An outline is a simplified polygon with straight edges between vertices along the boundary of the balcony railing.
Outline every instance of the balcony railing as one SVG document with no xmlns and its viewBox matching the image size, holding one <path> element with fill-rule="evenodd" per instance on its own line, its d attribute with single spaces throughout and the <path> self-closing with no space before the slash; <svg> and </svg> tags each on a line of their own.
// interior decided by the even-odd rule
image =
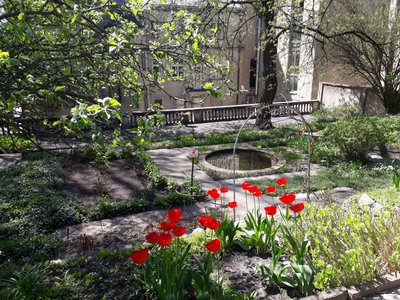
<svg viewBox="0 0 400 300">
<path fill-rule="evenodd" d="M 258 104 L 247 104 L 243 105 L 217 106 L 209 107 L 178 109 L 166 109 L 161 111 L 165 118 L 166 125 L 173 125 L 185 119 L 189 124 L 236 120 L 246 119 L 253 113 L 258 106 Z M 317 100 L 313 100 L 309 101 L 298 101 L 273 103 L 271 106 L 271 113 L 273 117 L 278 117 L 294 115 L 297 113 L 304 114 L 308 114 L 318 109 L 320 102 Z M 125 123 L 133 127 L 137 126 L 139 119 L 144 116 L 155 114 L 155 112 L 134 111 L 125 115 Z"/>
</svg>

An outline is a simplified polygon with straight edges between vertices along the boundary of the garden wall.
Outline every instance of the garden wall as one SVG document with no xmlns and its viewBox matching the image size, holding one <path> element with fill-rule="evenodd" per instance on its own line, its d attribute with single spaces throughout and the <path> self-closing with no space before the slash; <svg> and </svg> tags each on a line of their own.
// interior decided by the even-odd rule
<svg viewBox="0 0 400 300">
<path fill-rule="evenodd" d="M 355 86 L 322 82 L 319 84 L 318 99 L 324 107 L 334 107 L 343 104 L 351 104 L 360 108 L 365 114 L 369 115 L 384 114 L 385 112 L 384 106 L 371 87 L 359 86 Z"/>
</svg>

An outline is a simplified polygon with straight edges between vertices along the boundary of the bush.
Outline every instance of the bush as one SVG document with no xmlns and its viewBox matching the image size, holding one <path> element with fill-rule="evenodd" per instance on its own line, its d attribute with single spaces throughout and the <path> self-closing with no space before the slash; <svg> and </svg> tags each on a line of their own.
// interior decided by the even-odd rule
<svg viewBox="0 0 400 300">
<path fill-rule="evenodd" d="M 143 166 L 144 171 L 152 185 L 152 187 L 156 189 L 161 190 L 167 187 L 168 183 L 167 180 L 164 175 L 160 169 L 154 162 L 148 154 L 143 151 L 138 151 L 136 154 L 139 160 L 139 161 Z"/>
<path fill-rule="evenodd" d="M 33 149 L 34 147 L 33 141 L 31 140 L 18 135 L 0 135 L 0 153 L 9 153 L 16 152 L 24 150 Z"/>
<path fill-rule="evenodd" d="M 359 109 L 353 105 L 348 104 L 344 104 L 335 107 L 329 108 L 322 108 L 313 113 L 314 119 L 315 117 L 315 122 L 319 123 L 328 122 L 332 122 L 347 119 L 361 114 L 361 113 L 360 109 Z"/>
<path fill-rule="evenodd" d="M 142 199 L 120 200 L 113 200 L 106 198 L 100 198 L 99 201 L 98 209 L 102 217 L 106 218 L 124 215 L 132 213 L 142 212 L 148 210 L 150 205 L 149 201 Z"/>
<path fill-rule="evenodd" d="M 366 158 L 368 153 L 376 147 L 381 145 L 383 142 L 383 136 L 381 131 L 372 119 L 364 116 L 358 116 L 335 122 L 327 127 L 324 134 L 333 139 L 344 155 L 349 160 L 359 160 L 364 161 Z"/>
<path fill-rule="evenodd" d="M 315 284 L 318 289 L 326 289 L 342 285 L 349 286 L 362 283 L 388 272 L 398 271 L 400 267 L 400 233 L 398 229 L 400 225 L 400 212 L 394 207 L 385 207 L 379 212 L 372 212 L 368 206 L 362 207 L 355 205 L 351 207 L 345 212 L 342 207 L 335 204 L 324 207 L 318 207 L 314 205 L 308 206 L 302 215 L 302 223 L 294 224 L 291 229 L 299 242 L 306 237 L 311 241 L 311 252 L 309 257 L 316 272 Z"/>
</svg>

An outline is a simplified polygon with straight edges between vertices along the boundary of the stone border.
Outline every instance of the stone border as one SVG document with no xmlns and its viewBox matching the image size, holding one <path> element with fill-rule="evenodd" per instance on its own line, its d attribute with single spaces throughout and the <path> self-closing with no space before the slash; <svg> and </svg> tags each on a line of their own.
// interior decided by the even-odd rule
<svg viewBox="0 0 400 300">
<path fill-rule="evenodd" d="M 328 290 L 311 296 L 300 298 L 300 300 L 345 300 L 349 299 L 354 300 L 362 299 L 365 297 L 388 290 L 393 288 L 400 287 L 400 272 L 395 272 L 384 275 L 373 280 L 357 286 L 358 287 L 353 286 L 349 288 L 343 287 L 338 287 L 334 289 Z"/>
<path fill-rule="evenodd" d="M 261 149 L 254 147 L 246 146 L 242 146 L 235 149 L 238 151 L 242 150 L 245 151 L 251 150 L 263 153 L 274 161 L 274 165 L 269 168 L 262 169 L 256 170 L 236 170 L 235 172 L 236 178 L 249 177 L 254 177 L 266 175 L 274 174 L 276 170 L 280 169 L 282 167 L 286 164 L 286 159 L 282 156 L 274 152 Z M 204 153 L 199 156 L 199 162 L 205 172 L 210 176 L 217 179 L 228 179 L 233 178 L 233 171 L 217 167 L 212 165 L 206 161 L 207 156 L 212 153 L 223 152 L 230 149 L 233 151 L 233 148 L 222 148 L 220 149 L 215 149 L 208 151 Z"/>
</svg>

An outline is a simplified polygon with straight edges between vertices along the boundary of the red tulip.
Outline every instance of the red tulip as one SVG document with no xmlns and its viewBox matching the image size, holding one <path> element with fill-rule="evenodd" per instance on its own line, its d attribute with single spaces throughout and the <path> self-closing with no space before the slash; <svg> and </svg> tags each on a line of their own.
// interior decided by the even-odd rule
<svg viewBox="0 0 400 300">
<path fill-rule="evenodd" d="M 135 251 L 130 254 L 130 258 L 132 259 L 134 263 L 138 264 L 142 264 L 146 262 L 148 260 L 149 256 L 149 251 L 146 247 L 145 249 Z"/>
<path fill-rule="evenodd" d="M 238 205 L 236 201 L 234 202 L 229 202 L 227 203 L 228 207 L 232 208 L 233 209 L 237 207 Z"/>
<path fill-rule="evenodd" d="M 179 237 L 185 234 L 186 232 L 186 228 L 184 227 L 179 227 L 177 226 L 173 228 L 173 234 L 178 237 Z"/>
<path fill-rule="evenodd" d="M 300 203 L 293 205 L 289 206 L 289 209 L 293 211 L 294 213 L 298 213 L 302 211 L 304 208 L 304 203 Z"/>
<path fill-rule="evenodd" d="M 219 239 L 215 239 L 211 241 L 206 244 L 205 245 L 206 248 L 211 252 L 216 253 L 220 251 L 221 244 Z"/>
<path fill-rule="evenodd" d="M 253 194 L 255 192 L 258 190 L 258 186 L 256 185 L 251 185 L 250 187 L 249 185 L 248 191 Z"/>
<path fill-rule="evenodd" d="M 157 242 L 158 234 L 157 232 L 152 232 L 146 235 L 146 239 L 149 243 L 154 244 L 158 243 Z"/>
<path fill-rule="evenodd" d="M 243 183 L 242 184 L 242 189 L 246 191 L 248 190 L 248 189 L 251 185 L 249 183 L 245 182 Z"/>
<path fill-rule="evenodd" d="M 175 209 L 168 210 L 167 215 L 167 219 L 172 223 L 176 223 L 180 221 L 181 219 L 181 209 L 179 208 Z"/>
<path fill-rule="evenodd" d="M 212 189 L 207 192 L 210 197 L 216 200 L 217 199 L 220 197 L 220 194 L 219 194 L 217 189 L 213 188 L 215 189 Z"/>
<path fill-rule="evenodd" d="M 280 186 L 282 187 L 286 185 L 288 181 L 287 178 L 280 178 L 276 180 L 276 183 Z"/>
<path fill-rule="evenodd" d="M 168 233 L 159 233 L 157 240 L 157 243 L 162 246 L 167 246 L 171 243 L 172 239 L 172 235 Z"/>
<path fill-rule="evenodd" d="M 220 190 L 221 193 L 227 193 L 229 191 L 227 187 L 221 187 Z"/>
<path fill-rule="evenodd" d="M 277 206 L 268 206 L 263 209 L 265 209 L 265 213 L 268 215 L 272 216 L 276 214 L 277 212 Z"/>
<path fill-rule="evenodd" d="M 169 231 L 173 229 L 176 225 L 176 223 L 172 222 L 171 223 L 165 222 L 161 222 L 160 224 L 160 228 L 165 231 Z"/>
<path fill-rule="evenodd" d="M 211 217 L 207 216 L 199 216 L 198 219 L 199 223 L 204 227 L 208 228 L 208 225 L 210 221 Z"/>
<path fill-rule="evenodd" d="M 266 190 L 269 194 L 272 194 L 276 192 L 276 186 L 268 186 L 267 185 Z"/>
<path fill-rule="evenodd" d="M 209 229 L 214 230 L 218 229 L 220 227 L 220 223 L 219 221 L 212 218 L 211 219 L 208 225 L 208 227 Z"/>
<path fill-rule="evenodd" d="M 290 204 L 295 200 L 296 196 L 292 191 L 291 193 L 287 194 L 285 194 L 281 197 L 279 199 L 282 203 L 286 204 Z"/>
<path fill-rule="evenodd" d="M 255 197 L 259 197 L 263 195 L 262 191 L 258 190 L 256 190 L 256 191 L 252 193 Z"/>
</svg>

